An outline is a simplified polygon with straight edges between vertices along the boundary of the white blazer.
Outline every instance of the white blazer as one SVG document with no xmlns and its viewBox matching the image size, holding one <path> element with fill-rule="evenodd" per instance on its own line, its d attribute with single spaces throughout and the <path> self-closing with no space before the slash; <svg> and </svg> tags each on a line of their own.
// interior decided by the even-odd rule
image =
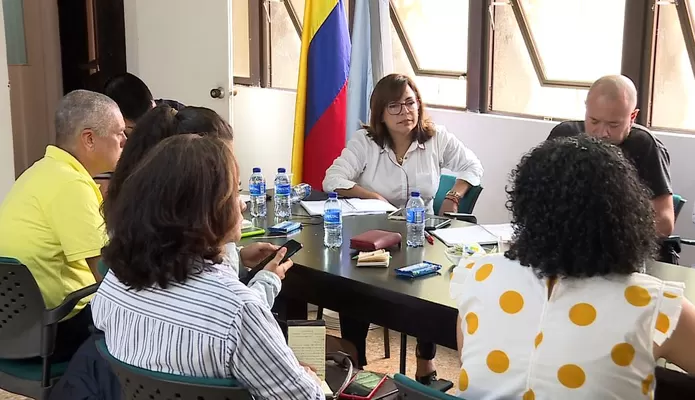
<svg viewBox="0 0 695 400">
<path fill-rule="evenodd" d="M 435 135 L 425 143 L 413 142 L 407 152 L 402 166 L 396 162 L 396 155 L 390 147 L 381 148 L 367 135 L 367 131 L 363 129 L 356 132 L 340 155 L 328 169 L 323 184 L 324 191 L 331 192 L 337 189 L 350 189 L 357 184 L 367 190 L 378 193 L 396 207 L 404 207 L 412 191 L 419 190 L 429 212 L 433 212 L 432 199 L 436 196 L 443 167 L 452 171 L 457 178 L 464 180 L 473 186 L 480 185 L 483 172 L 482 164 L 472 151 L 464 146 L 462 142 L 442 126 L 437 126 Z"/>
</svg>

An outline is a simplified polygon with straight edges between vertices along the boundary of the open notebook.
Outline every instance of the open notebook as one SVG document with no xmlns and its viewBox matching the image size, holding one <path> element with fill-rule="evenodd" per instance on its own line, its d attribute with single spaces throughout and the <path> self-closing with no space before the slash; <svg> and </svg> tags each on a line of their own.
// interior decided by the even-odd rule
<svg viewBox="0 0 695 400">
<path fill-rule="evenodd" d="M 333 398 L 333 392 L 326 382 L 326 332 L 325 321 L 321 320 L 312 320 L 310 321 L 288 321 L 288 344 L 299 361 L 304 364 L 308 365 L 315 369 L 317 375 L 322 381 L 321 385 L 326 398 Z"/>
<path fill-rule="evenodd" d="M 380 200 L 372 199 L 353 199 L 339 199 L 342 209 L 343 216 L 356 215 L 384 214 L 395 211 L 398 209 L 389 203 Z M 300 204 L 307 212 L 310 216 L 323 216 L 325 201 L 302 201 Z"/>
<path fill-rule="evenodd" d="M 485 245 L 496 244 L 500 241 L 508 241 L 512 239 L 513 229 L 510 224 L 495 224 L 493 225 L 471 225 L 463 227 L 439 229 L 430 232 L 444 242 L 448 246 L 452 246 L 458 244 L 462 244 L 477 243 L 481 245 Z"/>
</svg>

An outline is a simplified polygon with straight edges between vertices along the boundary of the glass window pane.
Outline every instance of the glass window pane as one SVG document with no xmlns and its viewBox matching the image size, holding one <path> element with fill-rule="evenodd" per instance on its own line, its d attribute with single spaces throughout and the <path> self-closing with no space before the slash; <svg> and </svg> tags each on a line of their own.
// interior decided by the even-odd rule
<svg viewBox="0 0 695 400">
<path fill-rule="evenodd" d="M 624 9 L 624 1 L 584 0 L 580 3 L 573 0 L 522 0 L 529 23 L 538 46 L 550 80 L 566 80 L 591 82 L 604 75 L 620 73 L 622 48 L 622 28 L 623 12 L 612 11 L 610 23 L 596 24 L 591 25 L 602 29 L 586 29 L 586 21 L 604 17 L 606 3 L 620 3 Z M 492 110 L 554 118 L 583 118 L 585 109 L 584 105 L 587 89 L 542 86 L 536 73 L 511 6 L 496 6 L 493 42 Z M 546 7 L 556 13 L 553 17 L 559 21 L 549 21 Z M 557 7 L 566 10 L 571 9 L 572 13 L 563 12 L 557 15 Z M 599 31 L 598 36 L 588 31 Z M 601 35 L 612 35 L 617 36 L 609 38 Z M 602 28 L 606 25 L 612 25 L 606 30 Z M 618 30 L 611 26 L 619 26 Z"/>
<path fill-rule="evenodd" d="M 548 80 L 581 81 L 591 83 L 598 77 L 620 70 L 623 38 L 623 24 L 626 0 L 521 0 L 524 12 L 545 68 Z M 592 21 L 589 26 L 586 21 Z"/>
<path fill-rule="evenodd" d="M 303 26 L 304 11 L 305 5 L 305 0 L 290 0 L 291 3 L 298 17 L 298 20 L 300 24 L 300 26 Z"/>
<path fill-rule="evenodd" d="M 467 41 L 469 0 L 441 0 L 437 1 L 407 0 L 395 0 L 393 3 L 416 56 L 420 68 L 426 70 L 465 72 L 467 68 Z"/>
<path fill-rule="evenodd" d="M 270 7 L 270 30 L 271 86 L 277 88 L 291 89 L 296 90 L 298 77 L 300 53 L 301 49 L 301 40 L 287 11 L 285 4 L 281 2 L 269 2 L 265 3 Z M 304 2 L 300 0 L 293 0 L 293 4 Z M 303 4 L 300 5 L 303 13 Z"/>
<path fill-rule="evenodd" d="M 441 105 L 465 108 L 466 104 L 466 80 L 462 78 L 428 77 L 416 76 L 408 59 L 404 48 L 391 23 L 391 34 L 394 71 L 412 77 L 421 93 L 424 102 L 431 105 Z"/>
<path fill-rule="evenodd" d="M 250 41 L 248 0 L 233 0 L 232 4 L 233 54 L 233 75 L 236 77 L 250 77 Z"/>
<path fill-rule="evenodd" d="M 27 57 L 24 24 L 23 0 L 2 0 L 7 56 L 7 65 L 24 65 L 28 63 Z"/>
<path fill-rule="evenodd" d="M 695 76 L 687 52 L 680 24 L 675 7 L 670 5 L 666 5 L 659 8 L 659 14 L 654 71 L 652 112 L 651 126 L 663 128 L 695 130 L 695 115 L 692 111 L 695 107 Z M 692 8 L 695 1 L 689 0 Z"/>
</svg>

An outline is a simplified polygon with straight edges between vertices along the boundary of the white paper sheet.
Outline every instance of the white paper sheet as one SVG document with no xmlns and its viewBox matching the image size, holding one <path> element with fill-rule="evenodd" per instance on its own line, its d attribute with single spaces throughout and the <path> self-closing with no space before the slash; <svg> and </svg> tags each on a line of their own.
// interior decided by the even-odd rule
<svg viewBox="0 0 695 400">
<path fill-rule="evenodd" d="M 397 208 L 386 202 L 374 199 L 340 199 L 343 216 L 360 215 L 383 214 L 395 211 Z M 302 201 L 300 204 L 307 212 L 310 216 L 323 216 L 325 201 Z"/>
<path fill-rule="evenodd" d="M 457 244 L 472 243 L 478 243 L 482 245 L 492 244 L 496 244 L 501 240 L 506 241 L 511 240 L 513 231 L 510 224 L 498 224 L 494 225 L 473 225 L 462 227 L 441 229 L 432 231 L 432 234 L 440 239 L 448 246 L 452 246 Z"/>
<path fill-rule="evenodd" d="M 325 342 L 326 330 L 325 325 L 321 326 L 312 325 L 306 326 L 294 326 L 290 325 L 288 328 L 288 344 L 299 361 L 310 366 L 316 370 L 316 374 L 320 379 L 325 380 L 325 368 L 326 356 L 325 358 L 326 346 Z"/>
</svg>

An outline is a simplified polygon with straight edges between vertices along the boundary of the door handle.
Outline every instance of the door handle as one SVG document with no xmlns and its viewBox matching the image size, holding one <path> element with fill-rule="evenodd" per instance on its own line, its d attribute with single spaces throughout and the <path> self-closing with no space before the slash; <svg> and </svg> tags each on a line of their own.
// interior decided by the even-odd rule
<svg viewBox="0 0 695 400">
<path fill-rule="evenodd" d="M 218 87 L 210 90 L 210 95 L 212 98 L 223 99 L 225 96 L 225 92 L 223 88 L 222 87 Z"/>
</svg>

